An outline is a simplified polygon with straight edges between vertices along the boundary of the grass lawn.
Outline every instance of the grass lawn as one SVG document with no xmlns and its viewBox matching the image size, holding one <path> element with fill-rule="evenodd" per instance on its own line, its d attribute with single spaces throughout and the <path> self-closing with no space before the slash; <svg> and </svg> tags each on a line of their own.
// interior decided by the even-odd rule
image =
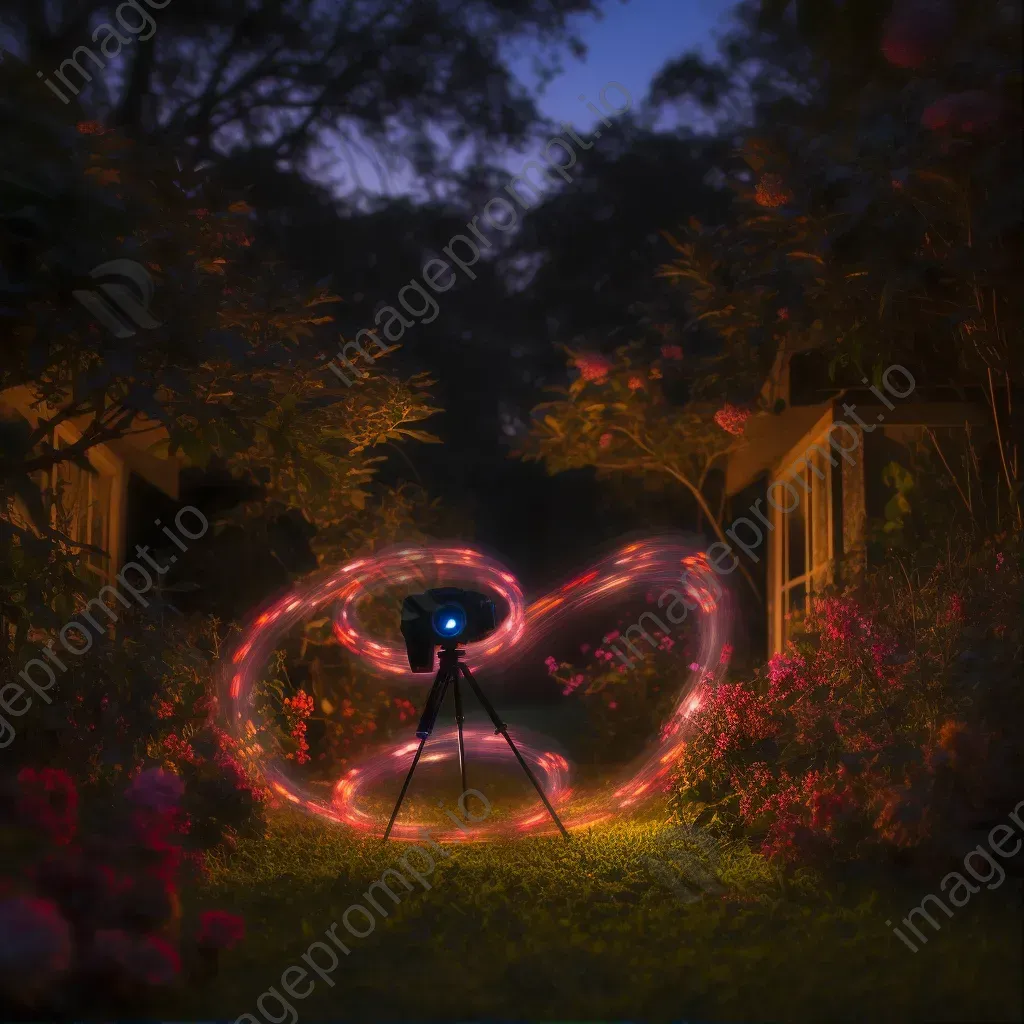
<svg viewBox="0 0 1024 1024">
<path fill-rule="evenodd" d="M 256 998 L 273 985 L 281 992 L 281 976 L 334 923 L 351 951 L 332 975 L 333 987 L 320 978 L 307 998 L 289 1000 L 302 1020 L 586 1020 L 607 1019 L 877 1021 L 1012 1021 L 1022 1019 L 1022 964 L 1019 882 L 1009 877 L 995 892 L 983 888 L 941 928 L 914 954 L 885 925 L 887 917 L 897 923 L 928 892 L 938 892 L 939 877 L 917 881 L 843 871 L 831 880 L 804 875 L 785 883 L 762 859 L 742 850 L 722 852 L 718 874 L 728 893 L 685 904 L 645 865 L 644 854 L 664 855 L 657 838 L 665 826 L 654 820 L 621 821 L 574 835 L 572 841 L 543 837 L 488 844 L 454 844 L 429 877 L 430 890 L 403 891 L 398 908 L 378 889 L 375 895 L 388 912 L 365 939 L 351 937 L 340 922 L 348 906 L 366 901 L 367 887 L 406 852 L 404 845 L 361 840 L 287 811 L 275 814 L 267 840 L 243 842 L 227 863 L 218 864 L 186 916 L 213 905 L 245 914 L 247 941 L 223 957 L 219 976 L 210 986 L 187 993 L 173 1014 L 207 1019 L 257 1015 Z M 295 1018 L 270 998 L 266 1010 L 282 1024 Z M 309 983 L 292 974 L 289 981 L 302 992 Z M 354 927 L 366 929 L 366 919 L 356 913 Z"/>
</svg>

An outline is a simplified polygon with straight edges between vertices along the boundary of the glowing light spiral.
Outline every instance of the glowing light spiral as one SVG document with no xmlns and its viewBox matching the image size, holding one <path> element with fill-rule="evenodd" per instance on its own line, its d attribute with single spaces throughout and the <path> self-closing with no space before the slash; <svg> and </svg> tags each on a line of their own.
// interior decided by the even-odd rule
<svg viewBox="0 0 1024 1024">
<path fill-rule="evenodd" d="M 422 590 L 424 574 L 433 573 L 440 582 L 471 586 L 500 598 L 509 609 L 497 630 L 482 641 L 466 645 L 466 662 L 472 671 L 492 674 L 511 668 L 525 652 L 577 615 L 645 591 L 676 590 L 699 615 L 696 660 L 685 670 L 673 709 L 652 747 L 625 783 L 589 795 L 576 810 L 569 805 L 571 773 L 569 762 L 520 728 L 510 727 L 511 735 L 568 829 L 577 828 L 610 818 L 616 811 L 634 807 L 662 790 L 685 741 L 685 725 L 707 687 L 717 685 L 725 670 L 725 649 L 728 626 L 728 595 L 702 553 L 679 537 L 665 536 L 628 544 L 528 606 L 515 576 L 494 559 L 471 547 L 440 545 L 395 548 L 354 561 L 290 592 L 255 617 L 232 654 L 225 680 L 230 729 L 245 745 L 258 731 L 253 719 L 254 690 L 279 639 L 326 605 L 334 605 L 333 623 L 336 639 L 371 670 L 429 687 L 435 675 L 410 672 L 405 647 L 368 634 L 359 622 L 358 605 L 383 588 L 400 584 Z M 411 737 L 369 753 L 335 783 L 331 799 L 321 798 L 290 776 L 281 762 L 253 753 L 269 786 L 285 799 L 308 812 L 363 833 L 382 834 L 384 821 L 359 807 L 359 799 L 370 787 L 392 778 L 399 782 L 407 771 L 419 742 Z M 456 828 L 438 837 L 443 840 L 483 840 L 511 834 L 553 833 L 555 828 L 539 800 L 537 806 L 498 824 L 474 825 L 468 835 Z M 468 762 L 513 760 L 504 738 L 488 728 L 465 728 Z M 456 730 L 437 730 L 427 742 L 421 763 L 456 759 Z M 397 821 L 392 838 L 415 840 L 426 823 Z"/>
</svg>

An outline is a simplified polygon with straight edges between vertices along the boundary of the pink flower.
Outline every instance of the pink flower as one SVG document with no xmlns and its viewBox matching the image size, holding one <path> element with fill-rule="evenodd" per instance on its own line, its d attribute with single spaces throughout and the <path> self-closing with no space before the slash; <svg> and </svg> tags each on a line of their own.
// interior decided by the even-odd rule
<svg viewBox="0 0 1024 1024">
<path fill-rule="evenodd" d="M 928 107 L 922 114 L 921 123 L 927 129 L 933 131 L 945 130 L 962 132 L 970 134 L 983 132 L 995 126 L 999 119 L 998 100 L 979 89 L 945 96 Z"/>
<path fill-rule="evenodd" d="M 698 663 L 692 662 L 689 666 L 690 671 L 700 671 L 701 667 Z"/>
<path fill-rule="evenodd" d="M 735 436 L 740 436 L 744 433 L 745 424 L 751 414 L 750 410 L 744 410 L 727 403 L 715 413 L 714 420 L 717 425 L 727 432 Z"/>
<path fill-rule="evenodd" d="M 230 949 L 245 937 L 245 925 L 244 918 L 222 910 L 204 911 L 200 916 L 196 941 L 201 946 Z"/>
<path fill-rule="evenodd" d="M 612 631 L 603 638 L 605 643 L 610 643 L 616 639 L 621 635 L 618 631 Z"/>
<path fill-rule="evenodd" d="M 963 602 L 959 595 L 954 593 L 949 597 L 946 609 L 940 611 L 937 619 L 939 624 L 945 625 L 962 623 L 964 620 L 964 609 Z"/>
<path fill-rule="evenodd" d="M 143 772 L 134 779 L 126 791 L 126 798 L 138 808 L 160 813 L 178 809 L 184 794 L 184 783 L 180 777 L 159 767 L 154 767 Z"/>
<path fill-rule="evenodd" d="M 605 657 L 605 651 L 599 648 L 595 652 L 595 657 L 602 659 Z"/>
<path fill-rule="evenodd" d="M 614 710 L 618 707 L 617 702 L 611 700 L 608 704 L 608 707 L 610 710 Z"/>
<path fill-rule="evenodd" d="M 566 686 L 563 690 L 563 695 L 569 695 L 585 682 L 585 676 L 582 674 L 576 674 L 571 678 Z"/>
<path fill-rule="evenodd" d="M 612 440 L 612 434 L 607 432 L 600 435 L 599 442 L 599 448 L 604 449 L 610 447 Z"/>
<path fill-rule="evenodd" d="M 683 357 L 683 352 L 680 346 L 672 344 L 661 345 L 661 354 L 663 358 L 674 360 L 681 360 Z"/>
<path fill-rule="evenodd" d="M 69 925 L 52 901 L 18 895 L 0 902 L 0 989 L 14 992 L 25 998 L 32 998 L 47 986 L 55 976 L 68 970 L 72 957 L 72 933 Z"/>
<path fill-rule="evenodd" d="M 583 379 L 590 382 L 600 382 L 608 376 L 612 366 L 611 361 L 606 357 L 597 353 L 581 353 L 575 357 L 575 365 L 579 369 Z"/>
<path fill-rule="evenodd" d="M 589 644 L 582 644 L 580 647 L 580 653 L 586 654 L 591 649 Z"/>
</svg>

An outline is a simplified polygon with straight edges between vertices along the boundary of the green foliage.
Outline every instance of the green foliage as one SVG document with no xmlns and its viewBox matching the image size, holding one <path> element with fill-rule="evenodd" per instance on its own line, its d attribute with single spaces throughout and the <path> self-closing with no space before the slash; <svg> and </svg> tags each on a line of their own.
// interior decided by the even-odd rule
<svg viewBox="0 0 1024 1024">
<path fill-rule="evenodd" d="M 733 216 L 717 227 L 693 226 L 662 274 L 684 286 L 693 320 L 716 332 L 723 351 L 755 351 L 769 364 L 772 350 L 819 348 L 831 359 L 833 372 L 851 380 L 877 375 L 894 361 L 925 369 L 934 383 L 984 384 L 987 370 L 1020 378 L 1013 353 L 1022 323 L 1021 295 L 1015 284 L 1020 253 L 1021 175 L 1015 128 L 1020 122 L 1020 37 L 1007 27 L 1020 7 L 959 7 L 957 24 L 943 44 L 941 57 L 919 71 L 887 67 L 880 49 L 886 5 L 797 4 L 798 17 L 791 19 L 793 4 L 741 5 L 737 26 L 722 44 L 722 56 L 697 83 L 675 80 L 677 95 L 695 91 L 710 75 L 757 96 L 761 103 L 755 128 L 744 130 L 737 161 L 725 171 L 735 196 Z M 925 111 L 965 87 L 959 68 L 969 65 L 983 111 L 959 125 Z M 752 81 L 745 71 L 754 62 L 760 67 Z"/>
<path fill-rule="evenodd" d="M 723 460 L 743 442 L 716 421 L 717 404 L 698 397 L 708 385 L 707 367 L 698 361 L 676 368 L 682 353 L 666 346 L 667 355 L 653 360 L 635 343 L 618 348 L 613 356 L 567 350 L 569 364 L 581 371 L 568 387 L 551 389 L 562 397 L 536 406 L 532 412 L 531 428 L 518 454 L 525 459 L 543 460 L 551 473 L 588 466 L 603 476 L 618 474 L 662 478 L 681 486 L 697 504 L 698 520 L 703 516 L 722 542 L 725 538 L 721 512 L 712 511 L 704 488 L 713 470 L 722 468 Z M 680 401 L 672 401 L 681 391 L 685 397 Z M 744 567 L 740 569 L 757 592 Z"/>
</svg>

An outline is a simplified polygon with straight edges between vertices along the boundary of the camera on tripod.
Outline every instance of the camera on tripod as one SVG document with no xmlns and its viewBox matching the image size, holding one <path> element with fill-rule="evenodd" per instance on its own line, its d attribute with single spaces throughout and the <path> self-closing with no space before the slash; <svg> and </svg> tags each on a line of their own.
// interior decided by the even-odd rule
<svg viewBox="0 0 1024 1024">
<path fill-rule="evenodd" d="M 432 589 L 420 594 L 410 595 L 403 600 L 401 619 L 401 631 L 406 644 L 410 667 L 413 672 L 429 672 L 434 670 L 434 651 L 437 646 L 450 649 L 457 645 L 478 641 L 494 631 L 497 626 L 495 606 L 492 600 L 481 593 L 450 587 Z"/>
<path fill-rule="evenodd" d="M 446 586 L 407 596 L 402 604 L 401 631 L 405 640 L 410 667 L 413 672 L 429 672 L 433 669 L 435 648 L 440 647 L 439 666 L 416 731 L 419 744 L 383 837 L 388 840 L 427 740 L 431 735 L 448 689 L 453 691 L 458 737 L 458 753 L 463 792 L 467 792 L 464 721 L 459 679 L 464 677 L 495 726 L 495 735 L 502 735 L 565 839 L 569 836 L 538 781 L 508 733 L 508 728 L 484 694 L 469 668 L 462 660 L 464 652 L 459 645 L 481 640 L 497 628 L 497 620 L 494 602 L 482 593 Z"/>
</svg>

